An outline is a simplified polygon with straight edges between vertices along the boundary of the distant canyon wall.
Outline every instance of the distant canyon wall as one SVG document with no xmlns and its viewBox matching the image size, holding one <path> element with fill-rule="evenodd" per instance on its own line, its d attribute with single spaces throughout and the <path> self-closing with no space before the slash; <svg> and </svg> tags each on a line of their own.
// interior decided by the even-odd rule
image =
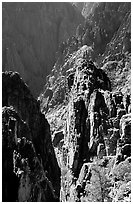
<svg viewBox="0 0 133 204">
<path fill-rule="evenodd" d="M 36 96 L 38 96 L 45 81 L 46 76 L 49 74 L 52 67 L 56 60 L 56 52 L 60 43 L 66 40 L 75 33 L 76 28 L 78 24 L 83 22 L 83 17 L 79 11 L 73 6 L 69 3 L 48 3 L 32 3 L 24 2 L 8 3 L 6 2 L 2 4 L 2 63 L 3 71 L 10 70 L 19 72 L 25 81 L 29 86 L 32 92 Z"/>
</svg>

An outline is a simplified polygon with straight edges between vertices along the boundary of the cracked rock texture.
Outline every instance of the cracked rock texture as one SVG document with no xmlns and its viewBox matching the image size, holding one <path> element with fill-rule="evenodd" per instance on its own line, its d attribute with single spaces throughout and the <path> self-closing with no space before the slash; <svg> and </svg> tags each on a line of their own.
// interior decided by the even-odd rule
<svg viewBox="0 0 133 204">
<path fill-rule="evenodd" d="M 85 202 L 122 202 L 131 202 L 131 106 L 130 73 L 131 67 L 130 32 L 130 3 L 110 3 L 97 3 L 92 13 L 86 19 L 85 23 L 77 28 L 77 32 L 75 36 L 62 45 L 62 50 L 58 54 L 58 59 L 53 68 L 51 74 L 47 77 L 47 81 L 43 91 L 39 98 L 42 112 L 45 112 L 50 125 L 53 143 L 55 141 L 56 132 L 62 133 L 56 144 L 55 149 L 58 162 L 61 169 L 61 189 L 60 198 L 62 201 Z"/>
<path fill-rule="evenodd" d="M 81 2 L 69 4 L 85 17 L 85 21 L 78 25 L 75 35 L 63 39 L 56 54 L 56 61 L 51 71 L 46 78 L 46 82 L 36 102 L 27 87 L 17 73 L 9 72 L 3 73 L 3 112 L 5 119 L 3 119 L 3 144 L 9 144 L 4 146 L 3 151 L 5 152 L 3 161 L 5 190 L 3 195 L 6 197 L 8 190 L 12 184 L 13 179 L 16 183 L 16 189 L 12 195 L 14 200 L 29 201 L 59 201 L 59 197 L 61 202 L 131 202 L 131 83 L 131 4 L 128 2 L 98 2 L 96 3 Z M 6 174 L 11 175 L 12 181 L 8 183 Z M 6 156 L 6 147 L 9 152 L 9 157 Z M 36 180 L 30 178 L 35 175 Z M 25 128 L 26 136 L 23 132 Z M 28 151 L 23 151 L 28 147 Z M 10 168 L 6 168 L 9 164 Z M 37 165 L 37 171 L 35 171 Z"/>
<path fill-rule="evenodd" d="M 52 144 L 49 125 L 44 115 L 40 111 L 39 107 L 39 103 L 34 99 L 26 85 L 20 77 L 18 73 L 10 72 L 6 72 L 2 74 L 2 87 L 3 119 L 2 117 L 3 125 L 2 129 L 3 131 L 3 149 L 2 147 L 3 155 L 2 153 L 3 182 L 2 186 L 3 190 L 3 201 L 59 201 L 60 189 L 60 170 L 57 162 Z M 13 191 L 12 186 L 14 186 Z"/>
<path fill-rule="evenodd" d="M 94 63 L 86 58 L 82 58 L 83 54 L 74 59 L 74 72 L 67 77 L 68 87 L 66 88 L 68 92 L 67 97 L 63 97 L 61 101 L 57 101 L 56 105 L 52 107 L 52 97 L 47 106 L 49 108 L 46 115 L 51 126 L 51 130 L 56 137 L 57 137 L 55 149 L 59 165 L 62 171 L 61 197 L 62 201 L 98 201 L 96 202 L 130 200 L 131 192 L 130 180 L 131 168 L 130 158 L 131 154 L 131 130 L 130 101 L 130 95 L 120 92 L 111 90 L 111 83 L 105 72 L 101 68 L 96 67 Z M 119 165 L 124 176 L 127 174 L 128 179 L 120 181 L 122 177 L 117 180 L 115 176 L 116 169 L 118 169 L 118 176 L 120 172 Z M 121 189 L 125 192 L 127 188 L 127 195 L 120 196 L 119 193 L 122 194 Z M 128 162 L 128 172 L 125 168 L 126 162 Z M 86 52 L 83 47 L 81 47 L 82 52 Z M 55 143 L 55 136 L 53 136 L 53 143 Z M 119 188 L 117 185 L 119 182 Z"/>
</svg>

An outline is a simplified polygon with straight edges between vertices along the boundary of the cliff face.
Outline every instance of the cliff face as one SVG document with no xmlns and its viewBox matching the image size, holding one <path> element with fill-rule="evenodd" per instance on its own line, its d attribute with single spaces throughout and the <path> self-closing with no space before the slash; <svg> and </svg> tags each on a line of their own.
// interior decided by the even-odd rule
<svg viewBox="0 0 133 204">
<path fill-rule="evenodd" d="M 58 51 L 56 55 L 57 60 L 51 72 L 46 78 L 46 83 L 37 101 L 33 97 L 27 87 L 17 73 L 9 72 L 3 73 L 3 88 L 2 93 L 3 107 L 3 197 L 5 201 L 21 201 L 59 201 L 59 196 L 61 201 L 86 202 L 131 202 L 131 89 L 130 83 L 131 57 L 131 38 L 130 34 L 131 18 L 131 4 L 127 2 L 108 3 L 106 2 L 90 4 L 86 3 L 74 4 L 79 7 L 80 12 L 84 10 L 86 19 L 85 22 L 77 27 L 76 34 L 60 44 Z M 15 181 L 15 189 L 13 193 L 9 190 Z M 47 11 L 51 12 L 51 4 L 47 4 Z M 26 4 L 30 10 L 32 14 L 31 4 Z M 13 58 L 8 58 L 11 64 Z M 9 176 L 12 180 L 8 180 Z"/>
<path fill-rule="evenodd" d="M 2 162 L 3 174 L 2 172 L 3 182 L 2 186 L 3 190 L 3 201 L 59 201 L 60 189 L 60 170 L 58 166 L 51 140 L 50 129 L 49 125 L 44 115 L 40 113 L 39 103 L 34 99 L 25 83 L 23 82 L 18 73 L 10 72 L 5 72 L 2 76 L 2 91 L 3 119 L 2 117 L 3 124 L 2 128 L 3 134 Z"/>
<path fill-rule="evenodd" d="M 102 3 L 96 3 L 95 6 L 94 10 L 89 15 L 84 24 L 85 25 L 80 25 L 77 30 L 77 37 L 81 42 L 82 45 L 86 44 L 87 45 L 93 47 L 95 53 L 95 57 L 96 59 L 105 52 L 106 45 L 107 45 L 118 32 L 118 31 L 122 26 L 126 28 L 123 30 L 123 34 L 126 34 L 125 30 L 129 35 L 129 39 L 130 39 L 130 16 L 131 4 L 129 3 L 121 3 L 119 2 L 115 4 L 110 2 L 111 3 L 104 2 Z M 118 47 L 122 45 L 124 43 L 120 37 L 119 39 Z M 118 36 L 120 36 L 119 32 Z M 115 47 L 117 47 L 116 45 L 115 43 Z M 119 45 L 120 42 L 121 45 Z"/>
<path fill-rule="evenodd" d="M 61 201 L 68 201 L 107 202 L 131 201 L 131 125 L 130 76 L 131 65 L 130 62 L 131 58 L 130 41 L 130 3 L 120 3 L 116 4 L 112 3 L 98 3 L 93 13 L 89 16 L 84 25 L 78 27 L 76 36 L 70 39 L 65 43 L 61 47 L 58 54 L 58 59 L 51 73 L 47 78 L 47 82 L 40 97 L 41 109 L 46 112 L 46 116 L 50 124 L 52 134 L 52 138 L 61 171 Z M 87 33 L 85 38 L 84 33 Z"/>
<path fill-rule="evenodd" d="M 130 114 L 126 110 L 127 104 L 123 103 L 124 96 L 120 93 L 117 94 L 110 92 L 110 86 L 105 86 L 109 80 L 98 70 L 101 75 L 97 75 L 97 69 L 88 63 L 84 69 L 84 64 L 81 64 L 75 74 L 74 78 L 74 82 L 71 91 L 69 95 L 69 101 L 67 111 L 68 118 L 66 122 L 64 140 L 64 144 L 59 154 L 62 155 L 63 161 L 66 166 L 69 173 L 63 174 L 63 192 L 65 190 L 66 200 L 71 201 L 102 201 L 115 201 L 130 200 L 131 189 L 130 182 L 131 171 L 130 161 L 125 159 L 131 156 L 131 135 L 130 130 L 131 126 Z M 123 194 L 122 189 L 128 193 L 125 197 Z M 128 180 L 122 179 L 127 174 Z M 95 79 L 96 81 L 96 88 L 95 85 Z M 127 122 L 124 120 L 127 119 Z"/>
<path fill-rule="evenodd" d="M 51 127 L 53 142 L 55 145 L 55 149 L 59 164 L 61 168 L 62 175 L 61 190 L 61 200 L 64 201 L 113 201 L 119 201 L 130 200 L 131 187 L 130 185 L 131 167 L 130 162 L 131 150 L 131 134 L 130 130 L 131 126 L 130 106 L 130 95 L 121 92 L 111 91 L 111 83 L 105 72 L 97 67 L 92 61 L 88 60 L 88 56 L 86 53 L 87 47 L 84 46 L 70 57 L 66 64 L 72 68 L 66 71 L 66 76 L 67 80 L 63 84 L 63 77 L 58 77 L 56 83 L 58 82 L 57 88 L 53 87 L 54 94 L 50 95 L 47 88 L 47 91 L 41 101 L 43 109 L 41 110 L 48 111 L 46 115 Z M 122 193 L 127 190 L 127 197 Z M 126 176 L 124 175 L 127 174 L 128 179 L 121 179 Z M 64 95 L 62 90 L 66 90 Z M 43 101 L 47 102 L 44 106 Z"/>
<path fill-rule="evenodd" d="M 117 4 L 111 3 L 97 3 L 94 10 L 85 21 L 84 24 L 78 26 L 76 31 L 76 35 L 70 38 L 65 42 L 60 45 L 57 55 L 57 60 L 52 70 L 51 74 L 47 77 L 46 84 L 44 90 L 50 86 L 53 88 L 52 82 L 55 87 L 61 77 L 65 77 L 66 71 L 70 69 L 70 65 L 71 61 L 74 63 L 71 59 L 71 56 L 80 55 L 80 51 L 76 52 L 83 46 L 86 46 L 86 50 L 88 58 L 96 62 L 98 66 L 102 68 L 108 75 L 111 82 L 112 90 L 116 91 L 116 90 L 124 92 L 130 92 L 130 78 L 131 74 L 130 70 L 131 64 L 131 3 L 118 3 Z M 57 83 L 55 82 L 58 77 Z M 72 63 L 71 66 L 73 67 Z"/>
<path fill-rule="evenodd" d="M 130 82 L 131 78 L 131 29 L 131 22 L 130 3 L 128 4 L 124 4 L 119 6 L 119 10 L 122 14 L 123 15 L 119 17 L 120 24 L 118 28 L 117 32 L 115 32 L 111 40 L 107 45 L 105 50 L 102 56 L 100 56 L 99 63 L 108 74 L 112 84 L 112 89 L 115 90 L 119 90 L 126 93 L 127 92 L 125 91 L 130 92 L 131 86 Z"/>
<path fill-rule="evenodd" d="M 18 71 L 29 86 L 32 92 L 36 97 L 40 92 L 45 81 L 45 77 L 49 74 L 52 67 L 55 62 L 56 58 L 56 52 L 60 43 L 66 40 L 75 33 L 76 28 L 78 24 L 83 22 L 83 18 L 81 14 L 69 3 L 26 3 L 22 2 L 18 3 L 8 3 L 6 2 L 2 4 L 2 11 L 3 19 L 2 17 L 3 24 L 2 35 L 3 47 L 2 45 L 3 53 L 3 61 L 3 70 L 9 70 Z"/>
</svg>

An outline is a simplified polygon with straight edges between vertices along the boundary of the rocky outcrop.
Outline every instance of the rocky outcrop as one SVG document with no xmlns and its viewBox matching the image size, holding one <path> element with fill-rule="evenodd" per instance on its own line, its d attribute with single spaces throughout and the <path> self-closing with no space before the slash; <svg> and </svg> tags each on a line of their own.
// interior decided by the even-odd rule
<svg viewBox="0 0 133 204">
<path fill-rule="evenodd" d="M 31 141 L 33 145 L 38 158 L 41 163 L 47 178 L 51 183 L 50 185 L 51 199 L 55 201 L 59 194 L 60 187 L 60 201 L 86 202 L 120 202 L 131 201 L 131 126 L 130 71 L 131 67 L 130 62 L 131 57 L 130 52 L 130 3 L 123 2 L 113 3 L 101 2 L 103 3 L 96 3 L 93 11 L 86 19 L 84 25 L 79 25 L 77 29 L 76 36 L 73 36 L 65 42 L 61 43 L 57 55 L 57 60 L 51 72 L 47 77 L 43 92 L 40 95 L 37 103 L 29 93 L 24 94 L 16 88 L 15 84 L 21 84 L 20 88 L 23 83 L 18 83 L 18 75 L 10 73 L 4 75 L 8 82 L 4 82 L 3 93 L 3 105 L 13 105 L 19 114 L 19 117 L 26 121 L 32 135 L 25 141 Z M 59 173 L 58 164 L 61 170 L 61 185 L 58 177 Z M 32 187 L 26 184 L 27 193 Z M 39 104 L 46 118 L 40 113 Z M 55 156 L 54 154 L 51 142 L 54 144 Z M 57 171 L 56 175 L 52 171 L 52 167 Z M 50 137 L 50 130 L 52 135 L 52 142 Z M 16 147 L 16 153 L 20 147 Z M 41 198 L 41 190 L 38 190 Z M 49 129 L 48 121 L 51 124 Z M 56 163 L 55 154 L 58 163 Z M 26 174 L 29 181 L 29 175 Z M 80 5 L 82 10 L 82 2 Z M 24 103 L 19 102 L 24 100 Z"/>
<path fill-rule="evenodd" d="M 130 93 L 130 72 L 131 68 L 130 59 L 130 12 L 130 3 L 110 3 L 105 2 L 95 4 L 94 10 L 88 17 L 83 25 L 79 25 L 76 32 L 76 36 L 71 39 L 62 46 L 62 55 L 58 59 L 50 75 L 44 88 L 45 90 L 51 88 L 53 92 L 53 96 L 47 104 L 47 109 L 45 109 L 44 102 L 47 98 L 44 93 L 40 94 L 40 100 L 42 111 L 46 112 L 46 116 L 51 126 L 53 133 L 64 128 L 64 139 L 56 147 L 56 153 L 61 170 L 61 200 L 64 201 L 96 202 L 131 201 L 131 195 L 131 133 L 130 129 L 131 125 L 130 114 L 131 110 Z M 80 3 L 80 10 L 82 10 L 83 3 Z"/>
<path fill-rule="evenodd" d="M 76 35 L 71 38 L 69 38 L 67 42 L 64 42 L 60 48 L 57 56 L 57 60 L 50 75 L 48 76 L 44 90 L 45 90 L 49 87 L 51 87 L 56 96 L 57 95 L 61 94 L 59 103 L 62 103 L 67 91 L 67 90 L 63 91 L 60 87 L 65 87 L 67 82 L 63 79 L 67 76 L 70 82 L 70 87 L 73 76 L 73 72 L 75 72 L 75 67 L 77 62 L 77 58 L 81 58 L 79 57 L 90 59 L 97 62 L 98 65 L 107 73 L 111 83 L 112 91 L 121 91 L 126 97 L 126 92 L 130 94 L 130 81 L 131 75 L 130 71 L 131 63 L 130 44 L 131 40 L 130 35 L 131 31 L 130 30 L 131 20 L 130 15 L 131 11 L 130 7 L 130 3 L 120 3 L 116 4 L 104 2 L 105 3 L 96 3 L 96 7 L 85 23 L 77 27 Z M 123 50 L 124 43 L 128 37 L 128 47 L 127 51 Z M 56 100 L 53 100 L 54 106 L 57 104 Z M 42 99 L 45 98 L 42 91 Z M 99 40 L 95 39 L 99 37 Z"/>
<path fill-rule="evenodd" d="M 46 89 L 40 96 L 40 102 L 42 107 L 42 111 L 46 111 L 48 107 L 49 108 L 54 108 L 52 107 L 57 105 L 55 104 L 60 104 L 64 102 L 67 97 L 68 90 L 69 92 L 74 83 L 77 84 L 77 90 L 75 91 L 79 92 L 79 96 L 82 91 L 82 89 L 87 92 L 87 88 L 91 92 L 88 94 L 92 94 L 92 89 L 95 89 L 100 88 L 105 90 L 107 89 L 111 90 L 111 84 L 105 72 L 101 69 L 97 69 L 97 67 L 93 66 L 93 62 L 86 61 L 90 59 L 91 59 L 92 53 L 92 49 L 88 46 L 86 45 L 82 47 L 76 52 L 76 51 L 67 58 L 66 57 L 66 61 L 61 67 L 61 64 L 59 68 L 57 63 L 52 74 L 52 76 L 49 76 L 47 84 L 45 85 Z M 79 72 L 78 76 L 81 80 L 82 82 L 79 86 L 76 78 L 74 79 L 75 72 Z M 49 96 L 45 94 L 51 89 L 53 92 L 53 96 L 49 100 Z M 57 73 L 59 70 L 60 74 L 58 76 Z M 80 67 L 77 70 L 76 67 Z M 68 68 L 73 67 L 70 69 Z"/>
<path fill-rule="evenodd" d="M 84 24 L 85 25 L 80 25 L 77 30 L 77 37 L 80 41 L 83 47 L 84 43 L 85 44 L 93 47 L 95 54 L 95 59 L 99 58 L 99 55 L 103 54 L 105 51 L 107 43 L 109 45 L 108 46 L 113 48 L 113 44 L 115 43 L 115 50 L 111 50 L 115 52 L 118 48 L 120 46 L 120 47 L 124 46 L 125 42 L 127 42 L 127 37 L 129 41 L 130 41 L 130 10 L 131 4 L 129 3 L 122 3 L 118 2 L 118 3 L 114 5 L 114 3 L 103 2 L 101 3 L 85 3 L 94 11 L 90 12 L 92 13 L 86 12 L 89 13 L 88 17 Z M 120 38 L 119 39 L 120 44 L 118 42 L 116 45 L 117 37 L 121 35 L 121 33 L 124 41 Z M 127 28 L 126 29 L 122 31 L 121 29 L 123 26 Z M 111 45 L 109 42 L 112 40 L 112 41 Z M 90 7 L 89 4 L 93 4 Z M 130 48 L 130 42 L 128 44 Z M 125 33 L 127 32 L 128 34 Z"/>
<path fill-rule="evenodd" d="M 39 2 L 33 3 L 23 2 L 15 3 L 11 2 L 11 3 L 6 2 L 2 4 L 3 25 L 2 34 L 3 45 L 2 48 L 3 61 L 2 59 L 3 67 L 3 71 L 10 70 L 14 71 L 18 71 L 29 86 L 34 96 L 38 96 L 40 93 L 45 82 L 46 76 L 50 73 L 51 69 L 54 64 L 56 60 L 56 53 L 58 49 L 60 43 L 66 40 L 75 33 L 76 28 L 78 24 L 83 22 L 83 16 L 69 3 L 63 3 L 59 2 L 55 3 L 51 3 L 47 2 L 43 3 Z"/>
<path fill-rule="evenodd" d="M 26 123 L 22 120 L 20 118 L 16 111 L 11 107 L 3 107 L 2 119 L 3 123 L 2 131 L 3 135 L 2 142 L 2 179 L 3 177 L 2 184 L 2 200 L 8 202 L 6 201 L 12 202 L 17 201 L 22 202 L 26 201 L 28 202 L 33 201 L 37 202 L 48 201 L 58 201 L 59 199 L 56 193 L 52 183 L 48 175 L 48 171 L 43 168 L 42 163 L 35 150 L 32 140 L 31 132 L 29 128 Z"/>
<path fill-rule="evenodd" d="M 124 175 L 126 158 L 130 158 L 131 150 L 130 141 L 131 136 L 130 127 L 126 129 L 126 126 L 130 125 L 130 114 L 129 110 L 130 104 L 130 97 L 119 91 L 116 92 L 111 90 L 111 83 L 106 73 L 90 60 L 88 53 L 89 47 L 84 46 L 71 56 L 62 68 L 61 73 L 65 73 L 66 68 L 66 77 L 59 77 L 54 79 L 51 85 L 56 87 L 58 81 L 58 90 L 60 90 L 60 84 L 65 80 L 64 87 L 61 86 L 66 91 L 62 101 L 55 103 L 54 108 L 54 118 L 53 115 L 53 108 L 48 104 L 47 117 L 51 125 L 51 129 L 55 132 L 63 128 L 64 130 L 64 138 L 60 140 L 56 146 L 56 153 L 59 164 L 62 170 L 62 184 L 61 193 L 63 201 L 98 201 L 102 202 L 106 201 L 121 200 L 116 196 L 114 199 L 112 195 L 116 190 L 117 182 L 113 172 L 121 163 Z M 124 195 L 122 199 L 130 200 L 130 192 L 131 188 L 129 183 L 125 181 L 121 182 L 119 191 L 122 188 L 121 185 L 128 186 L 128 190 L 129 194 L 127 199 Z M 130 161 L 128 167 L 128 175 L 130 178 Z M 56 120 L 56 118 L 63 118 L 63 120 Z M 124 141 L 124 135 L 126 135 L 126 139 Z M 53 87 L 53 92 L 56 91 Z M 65 111 L 63 114 L 61 110 Z M 128 133 L 124 133 L 128 130 Z"/>
<path fill-rule="evenodd" d="M 119 109 L 119 105 L 122 105 L 120 100 L 116 106 L 115 101 L 112 100 L 114 104 L 113 108 L 115 107 L 116 111 L 114 115 L 111 115 L 104 96 L 104 91 L 94 89 L 93 92 L 90 96 L 85 97 L 85 91 L 80 94 L 79 98 L 73 95 L 74 91 L 74 86 L 73 88 L 72 95 L 70 94 L 71 100 L 71 104 L 69 101 L 68 107 L 71 106 L 68 110 L 70 117 L 66 122 L 67 130 L 67 134 L 64 141 L 65 147 L 62 151 L 68 152 L 67 153 L 66 165 L 70 171 L 68 175 L 66 173 L 65 178 L 67 184 L 65 188 L 66 196 L 67 201 L 85 201 L 89 202 L 95 201 L 97 202 L 131 200 L 131 190 L 130 180 L 131 172 L 131 165 L 129 159 L 131 155 L 131 133 L 130 114 L 125 115 L 127 110 L 123 109 Z M 117 128 L 113 126 L 113 116 L 118 122 Z M 125 177 L 127 173 L 128 180 L 122 179 L 121 174 Z M 117 176 L 121 177 L 117 180 L 115 174 L 118 170 Z M 82 83 L 81 77 L 79 83 Z M 127 194 L 123 194 L 126 190 Z M 123 114 L 117 114 L 121 112 Z M 72 178 L 69 176 L 72 175 Z"/>
<path fill-rule="evenodd" d="M 49 125 L 45 117 L 40 111 L 39 104 L 33 97 L 26 85 L 20 77 L 18 73 L 10 72 L 5 72 L 2 76 L 2 88 L 3 118 L 3 160 L 3 201 L 59 201 L 60 189 L 60 170 L 58 166 L 51 140 L 50 129 Z M 15 189 L 12 195 L 12 185 Z"/>
<path fill-rule="evenodd" d="M 86 9 L 88 16 L 84 24 L 80 24 L 77 28 L 75 37 L 79 48 L 84 45 L 87 45 L 92 48 L 93 52 L 91 58 L 98 63 L 100 67 L 103 67 L 104 71 L 107 73 L 112 85 L 112 89 L 114 90 L 116 89 L 125 93 L 130 91 L 130 85 L 131 75 L 130 71 L 131 63 L 131 5 L 129 1 L 129 3 L 123 2 L 124 3 L 118 2 L 117 4 L 105 2 L 100 3 L 98 2 L 87 2 L 83 3 L 79 2 L 80 3 L 74 3 L 77 7 L 81 5 L 82 14 Z M 88 9 L 92 9 L 91 13 Z M 71 46 L 72 48 L 72 43 Z"/>
</svg>

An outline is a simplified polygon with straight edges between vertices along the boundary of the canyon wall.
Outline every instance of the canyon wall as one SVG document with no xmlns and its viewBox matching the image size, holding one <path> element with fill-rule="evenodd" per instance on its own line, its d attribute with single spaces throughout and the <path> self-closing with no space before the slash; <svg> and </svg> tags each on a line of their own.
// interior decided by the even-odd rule
<svg viewBox="0 0 133 204">
<path fill-rule="evenodd" d="M 51 96 L 49 88 L 42 97 L 41 100 L 42 111 L 46 112 L 46 116 L 51 126 L 52 138 L 61 171 L 61 201 L 82 201 L 92 202 L 119 201 L 130 201 L 131 197 L 131 188 L 130 184 L 131 172 L 131 114 L 130 92 L 112 91 L 110 80 L 104 70 L 97 67 L 92 61 L 88 60 L 88 55 L 86 55 L 87 47 L 84 46 L 71 56 L 67 62 L 71 69 L 67 70 L 65 83 L 60 75 L 55 83 L 58 83 L 56 89 L 54 85 L 53 87 L 54 92 Z M 126 175 L 128 179 L 123 179 Z M 122 192 L 127 192 L 126 195 Z"/>
<path fill-rule="evenodd" d="M 75 33 L 76 28 L 78 24 L 83 22 L 83 16 L 69 3 L 55 3 L 50 2 L 43 3 L 39 2 L 28 3 L 22 2 L 16 3 L 10 2 L 6 2 L 2 4 L 2 63 L 3 71 L 6 70 L 18 71 L 29 86 L 32 92 L 36 96 L 38 96 L 45 82 L 45 77 L 49 74 L 52 67 L 56 60 L 56 52 L 60 43 L 66 40 Z"/>
<path fill-rule="evenodd" d="M 131 98 L 131 38 L 130 34 L 131 16 L 130 3 L 110 3 L 98 3 L 93 12 L 87 19 L 84 24 L 78 27 L 76 35 L 71 38 L 67 42 L 63 44 L 58 54 L 58 59 L 53 68 L 52 72 L 47 78 L 46 84 L 43 91 L 39 96 L 42 112 L 46 112 L 46 116 L 49 122 L 52 135 L 52 139 L 60 168 L 61 168 L 61 200 L 65 202 L 67 201 L 94 202 L 120 202 L 131 201 Z"/>
<path fill-rule="evenodd" d="M 64 16 L 65 10 L 63 14 L 59 12 L 63 5 L 70 7 L 77 13 L 85 17 L 85 21 L 78 25 L 75 35 L 71 36 L 61 37 L 61 41 L 56 56 L 56 61 L 51 71 L 47 72 L 46 82 L 43 87 L 40 85 L 41 91 L 37 101 L 34 99 L 27 86 L 22 80 L 18 73 L 10 72 L 3 73 L 2 101 L 3 103 L 3 167 L 3 201 L 33 201 L 92 202 L 131 202 L 131 4 L 128 2 L 101 2 L 95 3 L 81 3 L 63 4 L 43 4 L 43 7 L 47 6 L 48 16 L 48 25 L 57 18 L 51 19 L 53 15 L 53 8 L 51 12 L 51 6 L 59 8 L 55 10 L 55 16 Z M 42 9 L 42 4 L 32 4 L 23 3 L 20 10 L 19 2 L 16 6 L 16 13 L 28 12 L 32 13 L 35 8 Z M 8 59 L 8 71 L 10 66 L 15 58 L 11 57 L 12 50 L 3 48 L 3 59 Z M 14 11 L 14 7 L 7 6 L 5 10 L 4 28 L 9 28 L 7 19 L 6 9 Z M 35 71 L 35 80 L 31 77 L 36 87 L 42 82 Z M 15 182 L 15 189 L 13 194 L 10 189 Z M 17 66 L 21 71 L 25 70 L 24 66 Z M 26 72 L 26 77 L 32 76 Z M 25 29 L 30 29 L 28 24 L 23 24 L 28 26 Z M 14 32 L 18 32 L 20 28 L 15 25 L 18 30 Z M 63 33 L 67 31 L 63 28 Z M 36 39 L 41 39 L 39 35 Z M 4 43 L 9 43 L 8 39 Z M 35 61 L 31 60 L 35 66 Z M 36 66 L 41 66 L 38 62 Z M 6 68 L 7 63 L 3 64 Z M 31 70 L 33 66 L 29 66 Z"/>
<path fill-rule="evenodd" d="M 60 191 L 60 169 L 57 162 L 54 150 L 52 144 L 50 131 L 50 127 L 44 115 L 40 111 L 39 103 L 34 99 L 27 86 L 20 77 L 18 73 L 10 72 L 4 72 L 2 75 L 2 104 L 3 108 L 2 117 L 2 131 L 3 135 L 2 140 L 2 179 L 3 177 L 2 186 L 2 196 L 3 201 L 36 201 L 59 201 Z"/>
</svg>

